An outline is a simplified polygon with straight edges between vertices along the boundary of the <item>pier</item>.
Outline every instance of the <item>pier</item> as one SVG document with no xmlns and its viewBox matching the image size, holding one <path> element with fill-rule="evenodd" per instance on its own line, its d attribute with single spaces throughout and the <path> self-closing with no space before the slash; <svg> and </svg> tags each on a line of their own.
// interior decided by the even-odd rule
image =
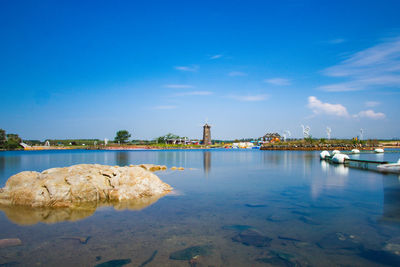
<svg viewBox="0 0 400 267">
<path fill-rule="evenodd" d="M 332 155 L 327 154 L 326 155 L 327 151 L 323 151 L 320 155 L 321 160 L 324 160 L 330 163 L 335 164 L 342 164 L 348 167 L 384 173 L 400 173 L 400 160 L 396 163 L 397 162 L 381 161 L 369 160 L 355 159 L 351 159 L 347 156 L 355 153 L 348 152 L 342 152 Z M 359 154 L 375 153 L 369 151 L 367 152 L 357 153 Z M 384 153 L 390 153 L 389 151 Z"/>
</svg>

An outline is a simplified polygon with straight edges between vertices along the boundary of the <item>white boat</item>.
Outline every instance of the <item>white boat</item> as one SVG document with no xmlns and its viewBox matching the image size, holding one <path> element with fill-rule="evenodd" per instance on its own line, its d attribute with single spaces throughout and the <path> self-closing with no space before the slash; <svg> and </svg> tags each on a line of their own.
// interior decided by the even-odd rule
<svg viewBox="0 0 400 267">
<path fill-rule="evenodd" d="M 332 162 L 339 164 L 344 164 L 344 163 L 346 159 L 348 160 L 349 158 L 350 157 L 344 154 L 335 154 L 332 158 Z"/>
<path fill-rule="evenodd" d="M 330 156 L 329 152 L 325 150 L 321 152 L 320 155 L 320 159 L 324 159 L 328 156 Z"/>
<path fill-rule="evenodd" d="M 380 148 L 376 148 L 374 151 L 376 153 L 384 153 L 384 149 Z"/>
<path fill-rule="evenodd" d="M 382 164 L 377 166 L 378 171 L 383 172 L 396 173 L 400 173 L 400 160 L 396 163 Z"/>
<path fill-rule="evenodd" d="M 360 150 L 356 149 L 352 149 L 351 152 L 353 154 L 359 154 L 360 152 Z"/>
</svg>

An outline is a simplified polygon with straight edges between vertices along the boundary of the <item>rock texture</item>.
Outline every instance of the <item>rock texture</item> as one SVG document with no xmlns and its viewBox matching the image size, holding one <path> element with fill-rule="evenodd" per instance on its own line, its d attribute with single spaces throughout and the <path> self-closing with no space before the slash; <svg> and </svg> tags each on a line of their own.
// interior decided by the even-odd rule
<svg viewBox="0 0 400 267">
<path fill-rule="evenodd" d="M 34 207 L 77 207 L 89 202 L 115 202 L 141 199 L 159 197 L 167 193 L 172 190 L 171 186 L 163 182 L 154 174 L 151 171 L 166 169 L 166 167 L 149 164 L 145 164 L 138 166 L 121 167 L 117 166 L 109 166 L 94 164 L 81 164 L 68 167 L 48 169 L 42 172 L 26 171 L 17 174 L 9 178 L 4 188 L 0 189 L 0 205 L 20 205 Z"/>
</svg>

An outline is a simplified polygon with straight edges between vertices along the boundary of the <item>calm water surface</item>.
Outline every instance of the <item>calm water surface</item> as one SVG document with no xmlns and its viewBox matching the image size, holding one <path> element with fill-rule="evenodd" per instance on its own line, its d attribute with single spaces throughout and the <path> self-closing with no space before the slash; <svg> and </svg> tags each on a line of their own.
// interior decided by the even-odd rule
<svg viewBox="0 0 400 267">
<path fill-rule="evenodd" d="M 93 212 L 78 214 L 67 211 L 51 215 L 51 224 L 37 221 L 48 221 L 47 215 L 18 210 L 0 211 L 0 238 L 21 238 L 22 246 L 0 248 L 0 266 L 94 266 L 111 260 L 126 259 L 127 266 L 382 266 L 400 266 L 400 177 L 327 164 L 319 161 L 318 152 L 238 150 L 152 151 L 78 151 L 36 151 L 0 152 L 0 186 L 3 187 L 9 176 L 24 170 L 41 171 L 48 168 L 84 163 L 94 163 L 125 166 L 130 164 L 149 163 L 185 167 L 184 171 L 167 171 L 155 173 L 164 181 L 174 187 L 175 191 L 141 210 L 107 207 L 102 207 Z M 194 246 L 203 246 L 196 261 L 170 259 L 171 253 Z M 373 154 L 354 156 L 363 159 L 397 161 L 400 154 L 395 152 L 382 155 Z"/>
</svg>

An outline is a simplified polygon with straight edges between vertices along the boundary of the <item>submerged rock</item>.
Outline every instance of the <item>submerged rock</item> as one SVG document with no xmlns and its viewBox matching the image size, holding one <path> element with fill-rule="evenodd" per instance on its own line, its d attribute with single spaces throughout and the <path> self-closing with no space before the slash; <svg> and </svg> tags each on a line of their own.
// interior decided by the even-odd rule
<svg viewBox="0 0 400 267">
<path fill-rule="evenodd" d="M 338 232 L 336 233 L 332 233 L 325 236 L 318 242 L 317 243 L 318 246 L 324 249 L 342 249 L 353 250 L 357 250 L 360 248 L 360 244 L 357 241 L 354 236 L 345 234 L 343 233 Z"/>
<path fill-rule="evenodd" d="M 130 167 L 109 166 L 96 164 L 80 164 L 62 168 L 54 168 L 46 170 L 42 172 L 26 171 L 17 174 L 9 178 L 4 188 L 0 190 L 0 205 L 21 205 L 35 207 L 74 207 L 86 202 L 115 201 L 138 199 L 166 194 L 172 189 L 168 184 L 164 183 L 154 174 L 146 169 L 154 169 L 154 166 L 142 165 L 146 167 L 140 167 L 136 166 Z"/>
<path fill-rule="evenodd" d="M 397 254 L 395 255 L 400 255 L 400 237 L 396 237 L 391 239 L 387 241 L 386 241 L 383 249 L 392 253 Z"/>
<path fill-rule="evenodd" d="M 201 246 L 194 246 L 171 253 L 169 258 L 175 260 L 190 260 L 197 256 L 205 256 L 210 255 L 212 251 L 212 247 L 209 245 L 205 245 Z"/>
<path fill-rule="evenodd" d="M 291 260 L 295 257 L 294 256 L 288 253 L 277 251 L 270 251 L 266 257 L 264 257 L 256 259 L 257 262 L 266 263 L 274 266 L 293 267 L 298 266 L 300 265 L 296 263 L 298 262 L 294 262 Z"/>
<path fill-rule="evenodd" d="M 255 260 L 261 263 L 266 263 L 269 265 L 275 266 L 290 267 L 292 267 L 311 266 L 309 262 L 304 258 L 298 255 L 288 253 L 288 252 L 281 251 L 275 250 L 269 250 L 266 255 Z"/>
<path fill-rule="evenodd" d="M 95 267 L 120 267 L 125 265 L 131 263 L 131 259 L 115 259 L 117 260 L 112 260 L 102 263 L 95 265 Z"/>
<path fill-rule="evenodd" d="M 184 167 L 176 167 L 174 166 L 169 169 L 173 170 L 184 170 Z"/>
<path fill-rule="evenodd" d="M 164 165 L 147 164 L 142 164 L 138 166 L 152 172 L 157 171 L 163 170 L 167 170 L 167 167 Z M 130 165 L 130 167 L 135 167 L 135 165 Z"/>
<path fill-rule="evenodd" d="M 241 243 L 248 246 L 263 247 L 267 247 L 269 246 L 272 239 L 268 237 L 261 234 L 254 230 L 245 230 L 236 235 L 232 238 L 233 241 Z"/>
</svg>

